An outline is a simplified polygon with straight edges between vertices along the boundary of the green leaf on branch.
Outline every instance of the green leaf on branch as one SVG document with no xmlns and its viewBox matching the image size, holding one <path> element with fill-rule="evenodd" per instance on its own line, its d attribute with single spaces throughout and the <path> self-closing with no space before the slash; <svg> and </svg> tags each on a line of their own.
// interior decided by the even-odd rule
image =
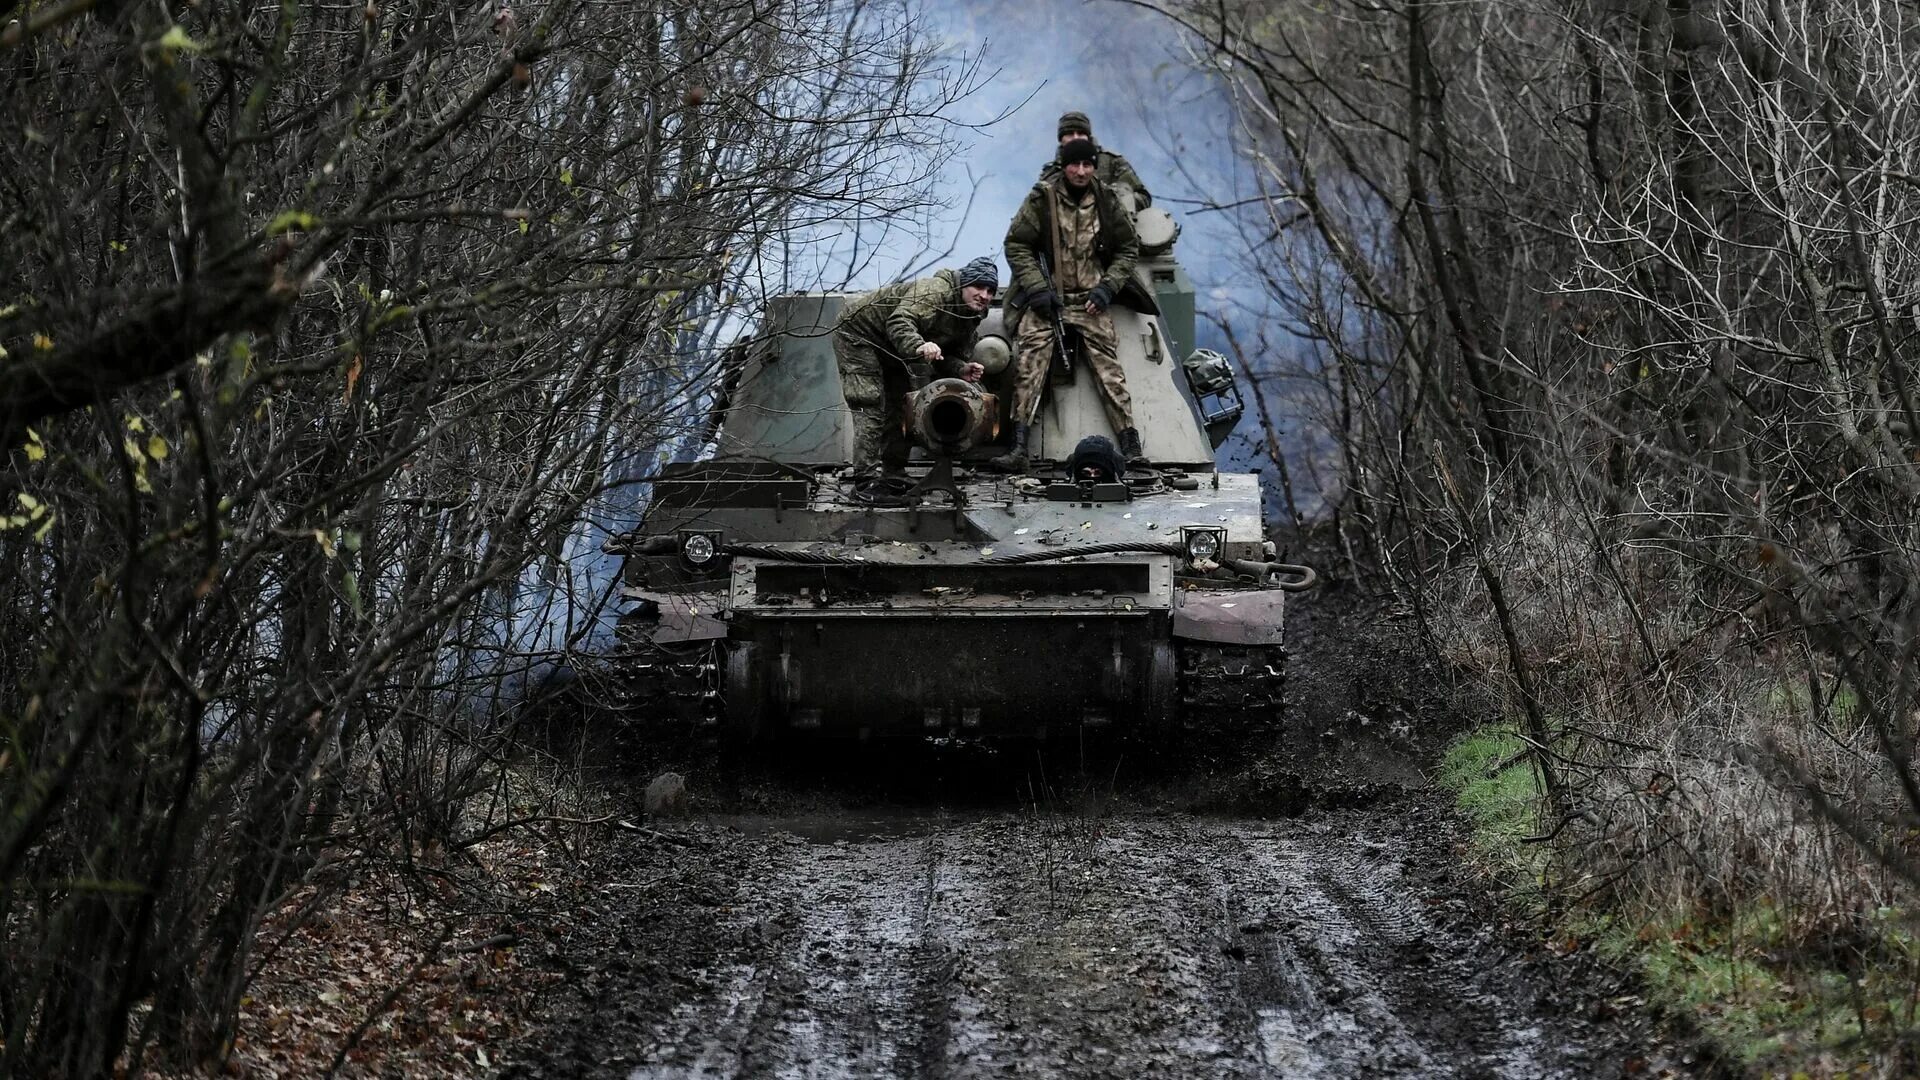
<svg viewBox="0 0 1920 1080">
<path fill-rule="evenodd" d="M 312 213 L 301 210 L 288 210 L 278 214 L 272 219 L 267 228 L 267 236 L 274 236 L 293 231 L 311 231 L 321 223 L 320 219 Z"/>
<path fill-rule="evenodd" d="M 181 26 L 174 24 L 155 43 L 157 48 L 170 54 L 181 52 L 197 53 L 204 50 L 204 46 L 193 40 Z"/>
<path fill-rule="evenodd" d="M 411 306 L 403 305 L 398 305 L 381 313 L 374 322 L 373 329 L 377 330 L 409 316 L 412 312 Z"/>
<path fill-rule="evenodd" d="M 147 474 L 148 459 L 142 446 L 138 440 L 132 437 L 128 437 L 123 440 L 123 449 L 132 467 L 132 475 L 135 488 L 142 493 L 152 493 L 153 489 Z M 136 431 L 141 431 L 130 418 L 129 429 Z"/>
<path fill-rule="evenodd" d="M 356 620 L 363 620 L 365 616 L 363 604 L 357 581 L 357 576 L 352 570 L 343 570 L 342 581 L 342 589 L 351 611 Z"/>
<path fill-rule="evenodd" d="M 4 531 L 39 524 L 32 535 L 34 542 L 44 541 L 57 520 L 57 515 L 51 507 L 29 493 L 19 492 L 16 496 L 17 503 L 23 512 L 0 516 L 0 531 Z"/>
</svg>

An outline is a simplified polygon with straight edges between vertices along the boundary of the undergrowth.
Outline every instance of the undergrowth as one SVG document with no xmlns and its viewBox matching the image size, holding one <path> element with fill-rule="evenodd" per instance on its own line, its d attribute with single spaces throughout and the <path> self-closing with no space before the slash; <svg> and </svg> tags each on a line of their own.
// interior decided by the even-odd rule
<svg viewBox="0 0 1920 1080">
<path fill-rule="evenodd" d="M 1894 1077 L 1920 1074 L 1915 1055 L 1915 1026 L 1920 1017 L 1920 941 L 1912 913 L 1891 906 L 1854 910 L 1838 926 L 1827 920 L 1810 934 L 1806 917 L 1765 896 L 1752 896 L 1723 909 L 1596 898 L 1589 875 L 1540 839 L 1544 804 L 1538 774 L 1517 731 L 1498 723 L 1467 733 L 1449 746 L 1437 775 L 1471 825 L 1475 852 L 1485 869 L 1504 883 L 1515 903 L 1551 922 L 1550 935 L 1564 948 L 1586 948 L 1637 972 L 1652 1003 L 1686 1017 L 1727 1059 L 1766 1077 Z"/>
</svg>

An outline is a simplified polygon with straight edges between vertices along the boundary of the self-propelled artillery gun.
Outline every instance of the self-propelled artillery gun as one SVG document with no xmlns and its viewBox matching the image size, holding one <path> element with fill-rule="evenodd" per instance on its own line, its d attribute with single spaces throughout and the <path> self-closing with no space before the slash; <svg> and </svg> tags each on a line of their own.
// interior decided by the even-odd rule
<svg viewBox="0 0 1920 1080">
<path fill-rule="evenodd" d="M 641 721 L 685 720 L 741 742 L 795 736 L 1052 737 L 1096 726 L 1177 741 L 1189 729 L 1228 733 L 1268 727 L 1280 719 L 1285 595 L 1313 584 L 1311 569 L 1277 562 L 1264 530 L 1259 476 L 1216 469 L 1215 453 L 1244 411 L 1231 366 L 1218 353 L 1194 349 L 1194 289 L 1172 253 L 1178 230 L 1163 209 L 1137 213 L 1142 249 L 1135 288 L 1111 308 L 1136 419 L 1151 465 L 1127 470 L 1119 460 L 1091 373 L 1053 379 L 1029 439 L 1032 471 L 1009 477 L 986 468 L 1009 440 L 1000 403 L 1008 401 L 1017 339 L 999 306 L 979 326 L 970 356 L 988 370 L 980 384 L 944 379 L 916 388 L 905 408 L 916 449 L 907 480 L 891 484 L 851 475 L 852 434 L 829 332 L 848 295 L 806 292 L 776 299 L 759 331 L 731 348 L 709 457 L 662 468 L 640 525 L 606 545 L 626 558 L 617 662 L 630 715 Z"/>
</svg>

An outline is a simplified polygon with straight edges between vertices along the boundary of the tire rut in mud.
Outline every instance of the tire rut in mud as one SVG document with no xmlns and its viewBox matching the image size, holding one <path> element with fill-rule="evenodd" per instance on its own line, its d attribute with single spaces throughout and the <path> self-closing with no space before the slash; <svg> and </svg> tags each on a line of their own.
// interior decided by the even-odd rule
<svg viewBox="0 0 1920 1080">
<path fill-rule="evenodd" d="M 563 1064 L 572 1075 L 660 1077 L 1382 1077 L 1386 1076 L 1589 1077 L 1621 1074 L 1648 1036 L 1644 1024 L 1597 1025 L 1567 1014 L 1581 1005 L 1501 939 L 1452 861 L 1442 816 L 1398 808 L 1336 810 L 1299 819 L 1230 819 L 1166 813 L 925 815 L 827 840 L 800 840 L 821 822 L 738 819 L 729 827 L 695 823 L 671 851 L 636 849 L 632 872 L 646 880 L 687 882 L 724 902 L 691 908 L 669 888 L 639 888 L 647 903 L 619 917 L 621 942 L 639 954 L 696 966 L 625 994 L 605 985 L 556 1017 L 574 1050 L 561 1060 L 529 1045 L 526 1076 Z"/>
</svg>

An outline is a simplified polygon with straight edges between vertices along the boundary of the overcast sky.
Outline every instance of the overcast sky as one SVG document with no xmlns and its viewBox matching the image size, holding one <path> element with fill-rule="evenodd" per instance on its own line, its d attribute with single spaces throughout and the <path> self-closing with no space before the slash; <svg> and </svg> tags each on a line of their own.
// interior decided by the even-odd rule
<svg viewBox="0 0 1920 1080">
<path fill-rule="evenodd" d="M 1234 183 L 1228 150 L 1231 115 L 1223 92 L 1188 66 L 1176 28 L 1162 15 L 1116 0 L 929 0 L 924 9 L 932 30 L 954 54 L 979 55 L 984 85 L 959 112 L 961 120 L 986 127 L 953 130 L 958 157 L 943 189 L 954 208 L 929 237 L 894 237 L 886 254 L 861 268 L 851 286 L 869 286 L 898 277 L 954 244 L 952 254 L 935 265 L 957 265 L 985 253 L 1000 258 L 1004 228 L 1055 148 L 1057 116 L 1072 108 L 1088 113 L 1100 143 L 1127 156 L 1155 197 L 1183 222 L 1182 258 L 1191 262 L 1209 221 L 1181 202 L 1215 194 Z M 972 189 L 972 207 L 964 222 L 959 215 Z M 1199 181 L 1182 176 L 1182 166 Z"/>
</svg>

